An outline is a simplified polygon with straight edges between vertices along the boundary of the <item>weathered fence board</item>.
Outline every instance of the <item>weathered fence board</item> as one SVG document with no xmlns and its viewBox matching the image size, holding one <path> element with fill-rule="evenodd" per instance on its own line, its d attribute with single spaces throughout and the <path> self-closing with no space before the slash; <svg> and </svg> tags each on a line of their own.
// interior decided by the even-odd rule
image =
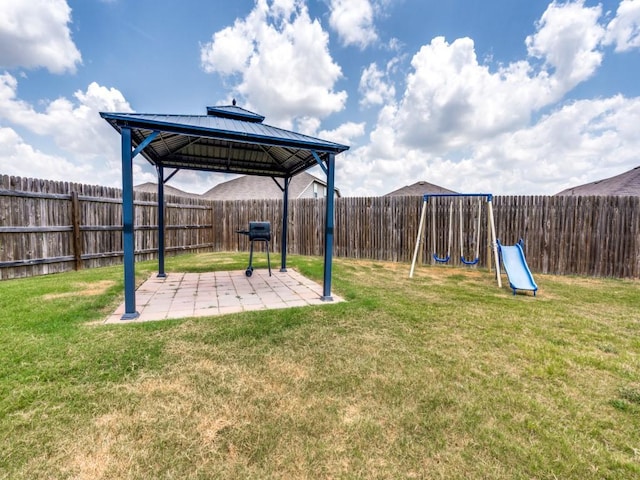
<svg viewBox="0 0 640 480">
<path fill-rule="evenodd" d="M 116 264 L 123 260 L 121 191 L 114 188 L 4 176 L 0 176 L 0 278 L 11 278 Z M 528 264 L 534 272 L 636 278 L 640 276 L 640 197 L 602 197 L 494 196 L 493 202 L 497 236 L 506 246 L 523 239 Z M 237 235 L 237 230 L 247 228 L 250 221 L 263 220 L 272 223 L 272 251 L 279 251 L 282 243 L 282 200 L 212 201 L 166 195 L 165 201 L 166 249 L 168 254 L 185 251 L 246 251 L 249 247 L 247 236 Z M 338 198 L 335 203 L 334 254 L 342 257 L 411 262 L 422 205 L 422 197 Z M 461 242 L 465 258 L 470 259 L 478 248 L 482 266 L 491 266 L 487 208 L 482 205 L 479 238 L 477 230 L 477 199 L 432 197 L 427 206 L 424 236 L 421 240 L 421 263 L 433 263 L 433 252 L 442 257 L 451 254 L 450 263 L 460 265 Z M 322 255 L 324 247 L 325 199 L 299 199 L 289 201 L 288 252 L 303 255 Z M 137 260 L 157 258 L 157 194 L 135 192 L 135 244 Z M 462 212 L 462 237 L 460 233 L 460 208 Z M 257 249 L 264 249 L 264 244 L 256 244 Z"/>
</svg>

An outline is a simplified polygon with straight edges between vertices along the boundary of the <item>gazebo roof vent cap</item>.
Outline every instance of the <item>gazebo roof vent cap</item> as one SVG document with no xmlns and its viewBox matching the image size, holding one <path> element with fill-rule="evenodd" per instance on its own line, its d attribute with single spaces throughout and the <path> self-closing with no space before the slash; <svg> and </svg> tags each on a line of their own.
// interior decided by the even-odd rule
<svg viewBox="0 0 640 480">
<path fill-rule="evenodd" d="M 207 106 L 207 115 L 217 117 L 256 123 L 262 123 L 266 117 L 242 108 L 236 105 L 237 101 L 233 98 L 232 105 L 216 106 Z"/>
</svg>

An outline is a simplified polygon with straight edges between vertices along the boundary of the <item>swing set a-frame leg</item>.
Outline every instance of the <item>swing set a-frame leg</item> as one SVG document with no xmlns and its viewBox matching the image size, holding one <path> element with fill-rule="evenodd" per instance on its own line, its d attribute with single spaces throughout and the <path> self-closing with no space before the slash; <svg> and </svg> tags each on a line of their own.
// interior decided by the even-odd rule
<svg viewBox="0 0 640 480">
<path fill-rule="evenodd" d="M 423 203 L 421 215 L 417 237 L 410 271 L 409 278 L 413 278 L 414 271 L 417 258 L 423 233 L 424 221 L 425 223 L 426 209 L 427 201 L 424 199 Z"/>
</svg>

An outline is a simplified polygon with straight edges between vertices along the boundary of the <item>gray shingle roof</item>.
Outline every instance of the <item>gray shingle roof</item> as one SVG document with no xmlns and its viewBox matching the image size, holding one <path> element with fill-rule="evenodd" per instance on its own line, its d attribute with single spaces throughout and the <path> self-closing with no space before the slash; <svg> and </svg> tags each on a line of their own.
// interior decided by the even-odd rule
<svg viewBox="0 0 640 480">
<path fill-rule="evenodd" d="M 241 176 L 237 178 L 218 184 L 203 194 L 202 197 L 213 200 L 236 200 L 282 198 L 283 194 L 272 178 L 267 177 L 249 176 Z M 300 198 L 303 193 L 314 181 L 326 186 L 326 182 L 308 173 L 304 172 L 292 177 L 289 186 L 289 198 L 292 199 Z M 339 190 L 335 189 L 339 197 Z M 282 185 L 282 181 L 278 181 Z"/>
<path fill-rule="evenodd" d="M 425 181 L 419 181 L 411 185 L 406 186 L 388 193 L 383 196 L 421 196 L 427 194 L 458 193 L 453 191 Z"/>
<path fill-rule="evenodd" d="M 595 196 L 607 196 L 611 195 L 626 196 L 640 196 L 640 165 L 630 170 L 619 175 L 563 190 L 555 195 L 561 196 L 570 195 Z"/>
<path fill-rule="evenodd" d="M 183 190 L 165 184 L 164 189 L 165 195 L 173 195 L 183 197 L 196 198 L 200 198 L 200 195 L 183 191 Z M 157 183 L 147 182 L 134 186 L 135 191 L 151 193 L 157 193 L 158 188 Z"/>
</svg>

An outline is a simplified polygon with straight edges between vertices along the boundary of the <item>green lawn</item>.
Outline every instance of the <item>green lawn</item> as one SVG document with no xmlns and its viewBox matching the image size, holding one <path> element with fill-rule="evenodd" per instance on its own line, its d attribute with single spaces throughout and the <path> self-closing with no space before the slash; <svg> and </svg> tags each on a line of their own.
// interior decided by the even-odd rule
<svg viewBox="0 0 640 480">
<path fill-rule="evenodd" d="M 85 479 L 403 479 L 640 479 L 640 281 L 536 275 L 539 296 L 513 295 L 509 288 L 498 289 L 491 273 L 484 270 L 421 266 L 409 281 L 409 265 L 338 259 L 334 261 L 333 291 L 347 299 L 345 303 L 194 319 L 106 326 L 99 323 L 123 300 L 122 268 L 107 268 L 0 282 L 0 479 L 70 478 Z M 246 254 L 203 254 L 168 258 L 167 271 L 203 271 L 245 268 Z M 322 280 L 322 258 L 291 257 L 290 265 L 313 279 Z M 154 262 L 136 264 L 140 282 L 153 272 Z"/>
</svg>

